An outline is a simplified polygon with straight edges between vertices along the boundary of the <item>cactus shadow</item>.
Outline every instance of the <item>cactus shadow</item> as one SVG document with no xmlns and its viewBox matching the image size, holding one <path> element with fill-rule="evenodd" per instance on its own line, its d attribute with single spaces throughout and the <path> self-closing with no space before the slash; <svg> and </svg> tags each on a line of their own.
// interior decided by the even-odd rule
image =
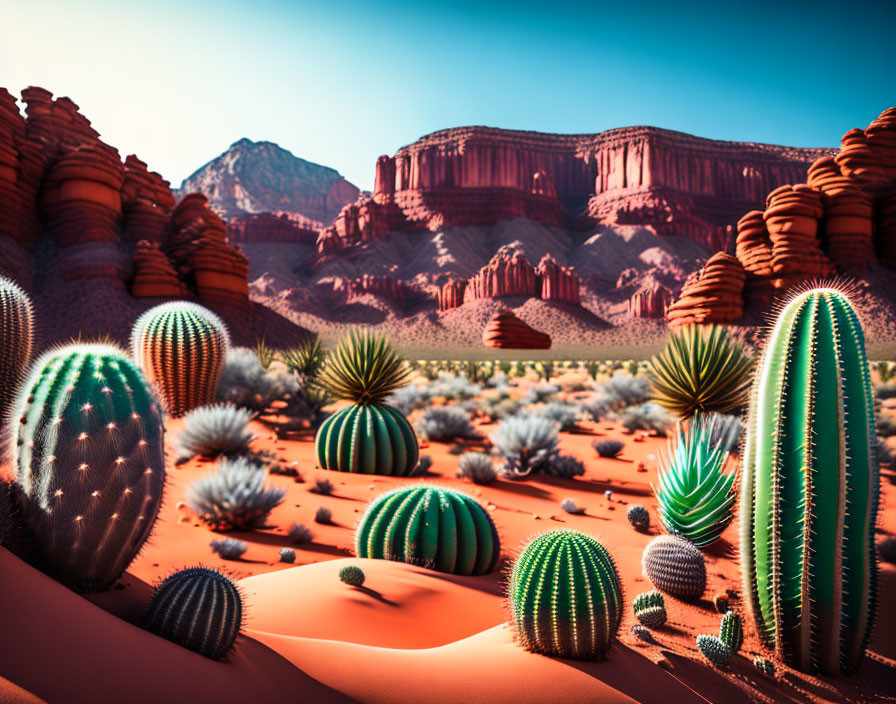
<svg viewBox="0 0 896 704">
<path fill-rule="evenodd" d="M 353 591 L 360 592 L 370 597 L 379 602 L 392 607 L 398 607 L 401 605 L 385 597 L 379 592 L 371 588 L 361 585 L 363 586 L 353 586 L 351 587 Z"/>
<path fill-rule="evenodd" d="M 498 489 L 512 493 L 540 499 L 550 499 L 550 493 L 543 489 L 527 482 L 524 478 L 523 480 L 516 480 L 496 481 L 489 484 L 490 488 Z"/>
</svg>

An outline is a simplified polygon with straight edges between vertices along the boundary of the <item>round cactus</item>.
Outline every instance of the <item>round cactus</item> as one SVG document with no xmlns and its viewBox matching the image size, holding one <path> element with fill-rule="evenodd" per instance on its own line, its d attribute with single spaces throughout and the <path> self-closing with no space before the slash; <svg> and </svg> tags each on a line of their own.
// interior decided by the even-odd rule
<svg viewBox="0 0 896 704">
<path fill-rule="evenodd" d="M 732 656 L 732 653 L 728 646 L 718 637 L 710 635 L 697 635 L 696 640 L 698 648 L 708 661 L 717 667 L 724 667 L 728 665 Z"/>
<path fill-rule="evenodd" d="M 342 567 L 339 571 L 339 578 L 342 582 L 351 586 L 359 587 L 362 586 L 366 578 L 364 572 L 359 567 L 352 565 Z"/>
<path fill-rule="evenodd" d="M 726 612 L 721 621 L 719 637 L 729 648 L 734 655 L 740 650 L 743 643 L 743 632 L 741 618 L 734 612 L 730 610 Z"/>
<path fill-rule="evenodd" d="M 422 485 L 401 488 L 385 493 L 373 500 L 361 519 L 355 537 L 356 555 L 361 558 L 389 559 L 430 567 L 439 571 L 464 575 L 480 575 L 490 572 L 496 564 L 500 553 L 500 543 L 496 529 L 489 513 L 473 499 L 464 493 L 442 487 Z"/>
<path fill-rule="evenodd" d="M 628 510 L 626 515 L 628 520 L 633 527 L 640 532 L 644 532 L 649 528 L 650 522 L 650 516 L 648 511 L 644 506 L 638 505 L 633 505 Z"/>
<path fill-rule="evenodd" d="M 204 307 L 190 302 L 176 301 L 156 306 L 148 310 L 137 319 L 131 334 L 131 347 L 134 358 L 152 384 L 157 387 L 168 413 L 174 417 L 180 417 L 195 408 L 209 404 L 213 401 L 229 345 L 229 337 L 226 327 L 219 317 Z"/>
<path fill-rule="evenodd" d="M 0 329 L 3 333 L 0 337 L 0 413 L 5 414 L 14 400 L 15 392 L 26 373 L 33 347 L 33 338 L 34 320 L 32 304 L 28 295 L 13 281 L 0 275 Z"/>
<path fill-rule="evenodd" d="M 241 630 L 243 615 L 242 599 L 237 588 L 229 578 L 215 570 L 202 567 L 193 567 L 175 573 L 166 578 L 157 588 L 149 605 L 146 617 L 148 629 L 157 635 L 213 660 L 221 660 L 232 647 Z"/>
<path fill-rule="evenodd" d="M 662 594 L 658 591 L 654 590 L 637 595 L 633 603 L 633 610 L 636 617 L 640 623 L 649 628 L 660 628 L 666 621 L 667 617 L 664 600 Z"/>
<path fill-rule="evenodd" d="M 13 443 L 15 480 L 22 517 L 39 566 L 56 579 L 79 591 L 96 591 L 108 587 L 119 578 L 145 542 L 157 516 L 165 480 L 164 435 L 161 412 L 140 371 L 119 347 L 103 344 L 74 344 L 52 349 L 39 358 L 13 404 L 8 435 Z"/>
<path fill-rule="evenodd" d="M 642 557 L 642 565 L 643 573 L 660 591 L 685 601 L 693 601 L 701 597 L 706 587 L 706 571 L 704 558 L 699 550 L 687 540 L 678 536 L 663 535 L 655 538 L 647 545 Z"/>
<path fill-rule="evenodd" d="M 572 530 L 556 530 L 537 536 L 526 546 L 512 569 L 509 588 L 509 598 L 512 620 L 519 641 L 526 650 L 567 658 L 602 659 L 615 638 L 622 619 L 623 595 L 615 564 L 606 549 L 593 538 Z"/>
</svg>

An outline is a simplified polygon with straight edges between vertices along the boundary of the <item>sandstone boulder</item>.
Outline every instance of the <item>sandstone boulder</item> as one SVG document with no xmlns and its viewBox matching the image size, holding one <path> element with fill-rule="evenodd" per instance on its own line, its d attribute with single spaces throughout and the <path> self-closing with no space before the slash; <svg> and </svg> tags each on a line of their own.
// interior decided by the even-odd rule
<svg viewBox="0 0 896 704">
<path fill-rule="evenodd" d="M 515 314 L 508 310 L 504 310 L 497 313 L 490 319 L 483 332 L 483 343 L 486 347 L 502 349 L 549 349 L 551 345 L 550 335 L 537 331 L 518 318 Z"/>
</svg>

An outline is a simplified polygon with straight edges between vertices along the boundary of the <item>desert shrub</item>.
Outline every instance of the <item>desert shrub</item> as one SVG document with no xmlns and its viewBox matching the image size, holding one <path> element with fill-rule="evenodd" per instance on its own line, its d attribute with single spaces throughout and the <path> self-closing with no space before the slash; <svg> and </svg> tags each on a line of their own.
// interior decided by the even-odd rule
<svg viewBox="0 0 896 704">
<path fill-rule="evenodd" d="M 432 458 L 428 455 L 420 455 L 418 462 L 410 476 L 421 476 L 426 474 L 432 466 Z"/>
<path fill-rule="evenodd" d="M 290 377 L 283 376 L 279 378 L 267 370 L 260 361 L 256 351 L 242 347 L 235 347 L 228 350 L 217 388 L 216 401 L 224 403 L 229 403 L 258 412 L 264 411 L 277 399 L 282 397 L 296 386 Z"/>
<path fill-rule="evenodd" d="M 466 375 L 460 375 L 456 376 L 448 374 L 440 374 L 438 378 L 430 384 L 428 390 L 431 397 L 440 397 L 449 400 L 463 400 L 473 398 L 483 391 L 481 386 L 470 382 Z"/>
<path fill-rule="evenodd" d="M 561 506 L 562 510 L 568 513 L 573 514 L 582 514 L 586 511 L 584 508 L 577 505 L 573 499 L 568 498 L 561 501 Z"/>
<path fill-rule="evenodd" d="M 302 544 L 311 542 L 314 536 L 313 532 L 308 528 L 301 524 L 293 523 L 289 528 L 287 533 L 289 540 L 295 544 Z"/>
<path fill-rule="evenodd" d="M 623 372 L 617 372 L 607 381 L 596 385 L 595 390 L 604 392 L 616 411 L 629 406 L 643 403 L 650 399 L 651 388 L 648 380 L 642 376 L 636 376 Z"/>
<path fill-rule="evenodd" d="M 499 424 L 491 439 L 494 449 L 505 461 L 504 473 L 509 477 L 516 478 L 524 477 L 534 472 L 547 471 L 558 452 L 559 442 L 558 429 L 556 424 L 541 416 L 530 414 L 522 414 L 504 419 Z"/>
<path fill-rule="evenodd" d="M 480 452 L 466 452 L 458 459 L 458 469 L 456 475 L 459 478 L 467 478 L 477 484 L 488 484 L 494 481 L 497 476 L 492 460 L 488 455 Z"/>
<path fill-rule="evenodd" d="M 427 409 L 417 427 L 418 431 L 429 440 L 437 442 L 452 440 L 456 438 L 467 438 L 475 436 L 475 430 L 471 424 L 469 414 L 462 409 L 451 406 L 438 406 Z"/>
<path fill-rule="evenodd" d="M 542 382 L 541 383 L 533 384 L 529 387 L 527 394 L 522 401 L 524 405 L 536 404 L 549 402 L 560 391 L 560 387 L 554 384 Z"/>
<path fill-rule="evenodd" d="M 316 511 L 314 517 L 315 522 L 326 525 L 332 524 L 332 512 L 328 508 L 321 506 Z"/>
<path fill-rule="evenodd" d="M 642 430 L 652 430 L 664 437 L 675 422 L 672 415 L 654 402 L 647 402 L 636 406 L 632 406 L 624 410 L 621 417 L 621 421 L 624 428 L 629 431 Z"/>
<path fill-rule="evenodd" d="M 592 442 L 592 447 L 595 449 L 599 456 L 607 458 L 613 458 L 617 457 L 624 447 L 624 443 L 617 440 L 596 440 Z"/>
<path fill-rule="evenodd" d="M 739 416 L 726 414 L 712 413 L 707 415 L 707 425 L 710 436 L 710 443 L 714 446 L 719 446 L 725 454 L 738 452 L 744 429 L 744 424 Z"/>
<path fill-rule="evenodd" d="M 295 562 L 296 556 L 295 550 L 291 548 L 283 548 L 279 550 L 279 557 L 281 562 L 293 564 Z"/>
<path fill-rule="evenodd" d="M 415 384 L 411 384 L 395 389 L 385 400 L 386 403 L 394 407 L 407 416 L 415 410 L 422 409 L 429 405 L 431 394 L 427 387 Z"/>
<path fill-rule="evenodd" d="M 896 418 L 889 414 L 881 413 L 877 415 L 876 424 L 876 431 L 878 436 L 886 438 L 896 435 Z"/>
<path fill-rule="evenodd" d="M 253 415 L 249 410 L 229 404 L 218 404 L 196 408 L 184 417 L 183 430 L 174 440 L 178 460 L 182 461 L 195 456 L 211 457 L 241 453 L 247 450 L 254 436 L 247 426 Z"/>
<path fill-rule="evenodd" d="M 574 403 L 554 401 L 546 404 L 535 412 L 544 417 L 558 424 L 561 430 L 569 430 L 575 427 L 582 417 L 582 408 Z"/>
<path fill-rule="evenodd" d="M 568 455 L 557 455 L 552 460 L 544 471 L 551 475 L 567 479 L 571 479 L 577 476 L 582 476 L 585 471 L 584 464 L 576 458 Z"/>
<path fill-rule="evenodd" d="M 361 568 L 353 565 L 341 567 L 339 574 L 339 578 L 342 582 L 351 586 L 359 587 L 362 586 L 365 580 L 365 575 Z"/>
<path fill-rule="evenodd" d="M 329 495 L 333 493 L 334 489 L 334 485 L 327 479 L 317 479 L 314 486 L 310 489 L 315 493 L 323 495 Z"/>
<path fill-rule="evenodd" d="M 203 521 L 215 530 L 249 530 L 263 526 L 270 512 L 283 501 L 285 493 L 282 489 L 264 486 L 267 475 L 265 470 L 241 458 L 219 460 L 214 472 L 190 484 L 187 490 L 187 504 Z"/>
<path fill-rule="evenodd" d="M 209 543 L 213 552 L 219 555 L 222 559 L 229 560 L 237 560 L 245 553 L 248 548 L 248 544 L 246 542 L 232 538 L 224 538 L 226 539 L 213 540 Z"/>
</svg>

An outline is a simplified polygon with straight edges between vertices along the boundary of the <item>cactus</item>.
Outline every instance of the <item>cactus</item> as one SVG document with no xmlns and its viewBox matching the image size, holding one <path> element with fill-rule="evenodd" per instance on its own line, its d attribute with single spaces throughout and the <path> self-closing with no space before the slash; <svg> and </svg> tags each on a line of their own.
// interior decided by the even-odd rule
<svg viewBox="0 0 896 704">
<path fill-rule="evenodd" d="M 354 401 L 352 405 L 332 415 L 321 425 L 316 437 L 316 451 L 319 467 L 344 472 L 409 476 L 418 464 L 419 452 L 418 441 L 411 425 L 399 411 L 382 402 L 386 396 L 407 382 L 407 372 L 401 359 L 384 339 L 368 333 L 351 332 L 348 337 L 342 340 L 325 365 L 319 383 L 334 397 Z"/>
<path fill-rule="evenodd" d="M 512 620 L 520 644 L 530 651 L 567 658 L 603 660 L 616 635 L 622 619 L 623 595 L 616 568 L 608 552 L 598 541 L 579 532 L 568 530 L 554 530 L 535 537 L 525 548 L 512 568 L 509 589 L 509 597 Z"/>
<path fill-rule="evenodd" d="M 654 590 L 637 595 L 633 603 L 633 608 L 634 614 L 640 623 L 649 628 L 659 628 L 665 624 L 667 617 L 663 595 L 658 591 Z"/>
<path fill-rule="evenodd" d="M 339 578 L 342 582 L 351 586 L 359 587 L 362 586 L 365 580 L 365 574 L 359 567 L 352 565 L 342 567 L 339 571 Z"/>
<path fill-rule="evenodd" d="M 831 288 L 815 288 L 799 294 L 782 310 L 771 333 L 757 373 L 744 456 L 741 491 L 741 559 L 745 598 L 751 610 L 761 644 L 785 663 L 800 670 L 831 675 L 854 672 L 864 656 L 875 614 L 877 566 L 873 540 L 879 492 L 879 480 L 874 448 L 874 418 L 871 383 L 862 329 L 855 312 L 844 294 Z"/>
<path fill-rule="evenodd" d="M 372 501 L 361 519 L 355 536 L 356 556 L 363 558 L 388 559 L 426 566 L 444 572 L 465 575 L 479 575 L 489 573 L 497 563 L 500 547 L 497 531 L 489 514 L 475 500 L 463 493 L 442 487 L 426 485 L 414 485 L 384 493 Z"/>
<path fill-rule="evenodd" d="M 110 586 L 120 577 L 149 536 L 160 506 L 165 478 L 164 435 L 161 412 L 140 371 L 118 347 L 104 344 L 72 344 L 50 350 L 39 358 L 19 392 L 12 410 L 8 435 L 13 445 L 15 480 L 22 517 L 39 566 L 58 580 L 79 591 L 98 591 Z"/>
<path fill-rule="evenodd" d="M 728 646 L 732 654 L 736 654 L 740 649 L 743 643 L 743 632 L 741 618 L 734 612 L 729 610 L 724 615 L 721 621 L 719 634 L 719 638 Z"/>
<path fill-rule="evenodd" d="M 656 642 L 650 630 L 642 625 L 636 624 L 631 626 L 630 631 L 638 639 L 651 644 L 655 644 Z"/>
<path fill-rule="evenodd" d="M 757 655 L 753 660 L 754 666 L 761 672 L 770 678 L 774 678 L 776 669 L 774 663 L 766 657 L 760 656 Z"/>
<path fill-rule="evenodd" d="M 648 510 L 644 507 L 640 505 L 632 505 L 627 511 L 627 519 L 634 528 L 640 532 L 646 532 L 650 525 L 650 516 Z"/>
<path fill-rule="evenodd" d="M 678 536 L 663 535 L 655 538 L 647 545 L 642 557 L 642 571 L 660 591 L 686 601 L 693 601 L 701 597 L 706 587 L 706 571 L 704 559 L 700 552 L 692 543 Z"/>
<path fill-rule="evenodd" d="M 242 598 L 237 588 L 229 578 L 215 570 L 202 567 L 193 567 L 176 572 L 165 579 L 157 588 L 148 607 L 146 618 L 148 629 L 157 635 L 214 660 L 221 660 L 232 647 L 242 627 L 243 611 Z"/>
<path fill-rule="evenodd" d="M 158 389 L 168 414 L 179 418 L 194 408 L 210 404 L 214 399 L 229 344 L 229 335 L 221 319 L 203 306 L 185 301 L 175 301 L 156 306 L 143 313 L 134 324 L 131 336 L 131 345 L 133 356 L 148 378 Z"/>
<path fill-rule="evenodd" d="M 281 548 L 279 551 L 280 562 L 287 563 L 291 564 L 295 562 L 296 556 L 295 550 L 290 548 Z"/>
<path fill-rule="evenodd" d="M 708 661 L 717 667 L 724 667 L 728 665 L 732 656 L 732 653 L 728 646 L 718 637 L 710 635 L 697 635 L 696 640 L 698 648 Z"/>
<path fill-rule="evenodd" d="M 34 318 L 31 300 L 25 291 L 10 279 L 0 275 L 0 329 L 3 333 L 0 337 L 0 414 L 5 416 L 14 400 L 16 390 L 26 374 L 34 343 Z"/>
</svg>

